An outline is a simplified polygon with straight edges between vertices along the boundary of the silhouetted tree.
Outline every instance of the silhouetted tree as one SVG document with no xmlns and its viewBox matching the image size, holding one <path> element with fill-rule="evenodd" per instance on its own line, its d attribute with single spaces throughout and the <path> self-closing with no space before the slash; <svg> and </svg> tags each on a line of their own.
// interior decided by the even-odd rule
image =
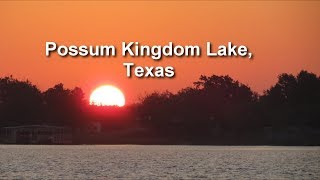
<svg viewBox="0 0 320 180">
<path fill-rule="evenodd" d="M 310 126 L 315 126 L 319 127 L 320 112 L 318 114 L 320 107 L 320 79 L 315 74 L 305 71 L 301 71 L 296 77 L 290 74 L 281 74 L 278 79 L 278 82 L 268 90 L 267 90 L 261 98 L 261 103 L 263 103 L 266 109 L 264 118 L 267 124 L 276 127 L 285 127 L 291 126 L 302 127 L 307 125 Z"/>
<path fill-rule="evenodd" d="M 84 105 L 84 95 L 83 91 L 79 88 L 77 87 L 72 90 L 66 89 L 64 88 L 63 84 L 60 83 L 49 89 L 43 93 L 44 95 L 44 100 L 46 104 L 48 113 L 47 119 L 49 119 L 49 122 L 54 123 L 68 125 L 73 125 L 71 126 L 79 125 L 81 122 L 82 108 Z"/>
<path fill-rule="evenodd" d="M 320 78 L 314 74 L 303 70 L 296 76 L 289 74 L 283 74 L 279 75 L 277 83 L 267 90 L 260 96 L 245 85 L 227 76 L 200 76 L 199 80 L 193 83 L 193 86 L 182 89 L 176 93 L 166 92 L 153 92 L 142 97 L 138 103 L 123 107 L 90 106 L 84 98 L 84 93 L 81 88 L 67 89 L 60 83 L 42 93 L 36 86 L 27 81 L 22 81 L 9 77 L 0 78 L 0 126 L 22 125 L 43 123 L 57 125 L 70 126 L 77 130 L 79 143 L 87 143 L 94 142 L 133 143 L 132 138 L 148 139 L 147 143 L 158 143 L 157 139 L 164 139 L 166 143 L 217 144 L 260 144 L 299 145 L 320 144 Z M 87 133 L 86 128 L 99 123 L 104 133 L 97 136 Z"/>
<path fill-rule="evenodd" d="M 0 78 L 0 117 L 2 126 L 8 125 L 27 124 L 38 123 L 42 121 L 42 100 L 41 93 L 38 88 L 29 81 L 28 80 L 24 81 L 20 81 L 16 79 L 11 76 L 8 77 Z"/>
<path fill-rule="evenodd" d="M 149 124 L 151 123 L 158 126 L 160 128 L 164 126 L 168 126 L 168 118 L 170 118 L 172 109 L 170 108 L 172 107 L 171 102 L 173 99 L 173 94 L 168 91 L 164 91 L 166 92 L 154 92 L 150 94 L 145 94 L 147 95 L 140 99 L 141 103 L 139 107 L 140 111 L 140 115 L 145 121 L 145 123 Z"/>
<path fill-rule="evenodd" d="M 228 76 L 216 76 L 214 75 L 210 77 L 204 76 L 200 77 L 199 81 L 194 83 L 195 87 L 190 87 L 183 89 L 176 94 L 175 95 L 167 91 L 162 93 L 157 92 L 147 95 L 142 99 L 140 107 L 144 118 L 148 120 L 148 124 L 153 124 L 153 127 L 158 128 L 157 131 L 161 131 L 167 134 L 178 134 L 189 137 L 191 141 L 197 141 L 204 140 L 208 142 L 218 129 L 238 134 L 252 127 L 250 124 L 253 120 L 251 108 L 257 100 L 257 95 L 251 91 L 249 87 L 242 84 L 234 80 Z"/>
</svg>

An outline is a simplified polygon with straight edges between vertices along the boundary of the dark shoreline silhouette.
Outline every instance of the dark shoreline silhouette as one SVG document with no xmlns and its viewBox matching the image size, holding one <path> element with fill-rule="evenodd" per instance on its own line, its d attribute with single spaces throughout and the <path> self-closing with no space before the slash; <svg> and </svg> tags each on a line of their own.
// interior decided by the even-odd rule
<svg viewBox="0 0 320 180">
<path fill-rule="evenodd" d="M 252 91 L 249 86 L 243 84 L 227 76 L 201 76 L 192 86 L 182 89 L 175 94 L 168 91 L 150 93 L 141 98 L 138 103 L 120 107 L 109 107 L 91 106 L 84 98 L 84 93 L 80 88 L 68 89 L 64 88 L 63 84 L 58 84 L 42 93 L 32 82 L 17 80 L 11 76 L 0 78 L 0 119 L 1 137 L 0 142 L 16 144 L 170 144 L 193 145 L 320 145 L 320 76 L 302 70 L 298 75 L 286 74 L 279 75 L 277 83 L 260 95 Z"/>
</svg>

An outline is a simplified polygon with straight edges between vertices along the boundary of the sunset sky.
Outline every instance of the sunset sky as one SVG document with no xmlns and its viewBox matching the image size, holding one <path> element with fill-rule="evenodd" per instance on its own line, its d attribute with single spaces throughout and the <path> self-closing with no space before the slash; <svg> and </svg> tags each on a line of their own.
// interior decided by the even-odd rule
<svg viewBox="0 0 320 180">
<path fill-rule="evenodd" d="M 18 1 L 16 2 L 0 2 L 0 77 L 11 75 L 19 79 L 28 79 L 43 90 L 62 82 L 68 88 L 79 86 L 85 91 L 87 99 L 95 87 L 104 84 L 112 84 L 123 90 L 129 103 L 136 101 L 139 95 L 156 90 L 161 91 L 167 89 L 174 92 L 190 85 L 202 75 L 229 75 L 235 79 L 248 85 L 254 90 L 261 93 L 275 83 L 278 74 L 284 72 L 297 74 L 302 68 L 320 75 L 320 62 L 318 45 L 320 41 L 320 2 L 208 2 L 184 1 L 186 2 L 166 1 L 149 2 L 145 1 L 111 2 L 59 2 L 30 2 Z M 114 44 L 119 50 L 122 41 L 128 42 L 133 41 L 151 45 L 160 44 L 166 44 L 171 41 L 177 44 L 196 44 L 204 47 L 207 40 L 215 44 L 225 44 L 230 41 L 236 44 L 243 44 L 249 47 L 254 56 L 253 60 L 238 58 L 208 58 L 204 55 L 200 58 L 164 58 L 160 61 L 156 62 L 150 58 L 124 58 L 119 54 L 114 58 L 103 57 L 99 58 L 64 58 L 54 55 L 49 58 L 45 56 L 45 41 L 51 41 L 67 45 L 107 45 Z M 123 62 L 133 62 L 137 65 L 144 66 L 174 66 L 176 74 L 175 78 L 151 79 L 127 78 Z"/>
</svg>

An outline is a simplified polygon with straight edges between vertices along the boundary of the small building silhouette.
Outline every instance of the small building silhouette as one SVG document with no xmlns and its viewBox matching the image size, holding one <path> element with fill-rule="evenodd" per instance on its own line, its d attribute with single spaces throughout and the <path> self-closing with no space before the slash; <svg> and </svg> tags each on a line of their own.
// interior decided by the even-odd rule
<svg viewBox="0 0 320 180">
<path fill-rule="evenodd" d="M 65 127 L 56 126 L 40 125 L 27 125 L 25 126 L 21 126 L 5 127 L 1 129 L 1 138 L 3 143 L 12 144 L 71 144 L 72 142 L 72 135 L 71 128 Z"/>
</svg>

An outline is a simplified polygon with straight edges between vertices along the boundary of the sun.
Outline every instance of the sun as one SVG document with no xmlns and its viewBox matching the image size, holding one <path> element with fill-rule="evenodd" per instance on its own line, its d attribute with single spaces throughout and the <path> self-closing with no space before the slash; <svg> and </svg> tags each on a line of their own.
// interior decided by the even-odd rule
<svg viewBox="0 0 320 180">
<path fill-rule="evenodd" d="M 121 90 L 114 86 L 110 85 L 105 85 L 98 87 L 91 93 L 90 98 L 90 105 L 105 106 L 117 106 L 121 107 L 125 105 L 125 99 L 124 95 Z"/>
</svg>

